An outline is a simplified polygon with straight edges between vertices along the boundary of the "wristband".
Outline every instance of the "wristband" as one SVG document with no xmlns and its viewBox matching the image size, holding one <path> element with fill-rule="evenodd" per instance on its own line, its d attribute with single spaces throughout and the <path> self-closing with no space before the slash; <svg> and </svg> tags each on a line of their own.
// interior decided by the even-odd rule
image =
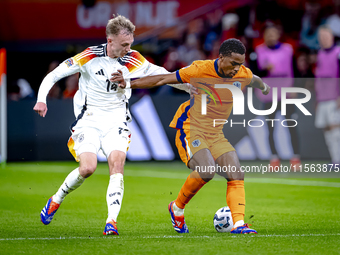
<svg viewBox="0 0 340 255">
<path fill-rule="evenodd" d="M 125 89 L 130 89 L 131 88 L 131 84 L 130 79 L 125 79 L 126 85 Z"/>
<path fill-rule="evenodd" d="M 262 83 L 264 84 L 264 89 L 260 90 L 263 92 L 267 90 L 268 89 L 268 85 L 266 83 Z"/>
</svg>

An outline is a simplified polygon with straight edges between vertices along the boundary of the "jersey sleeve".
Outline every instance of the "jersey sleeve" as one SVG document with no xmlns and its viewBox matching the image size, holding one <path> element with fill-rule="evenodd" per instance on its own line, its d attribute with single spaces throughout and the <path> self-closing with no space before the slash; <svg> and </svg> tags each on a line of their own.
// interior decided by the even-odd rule
<svg viewBox="0 0 340 255">
<path fill-rule="evenodd" d="M 119 60 L 119 63 L 124 66 L 128 69 L 129 73 L 125 74 L 124 73 L 124 77 L 129 78 L 139 78 L 154 75 L 169 74 L 170 72 L 168 71 L 163 67 L 155 65 L 151 63 L 142 56 L 139 52 L 135 51 L 131 51 L 125 56 Z M 188 93 L 190 93 L 189 88 L 186 84 L 169 84 L 169 85 L 178 89 L 186 91 Z"/>
<path fill-rule="evenodd" d="M 190 83 L 190 78 L 197 78 L 199 75 L 199 65 L 195 62 L 193 62 L 190 66 L 186 67 L 183 68 L 177 71 L 176 70 L 176 74 L 177 80 L 181 83 Z"/>
<path fill-rule="evenodd" d="M 63 78 L 71 75 L 76 73 L 80 71 L 80 67 L 78 63 L 76 62 L 75 57 L 77 56 L 64 60 L 57 68 L 56 68 L 45 76 L 39 88 L 37 99 L 37 102 L 42 102 L 46 104 L 46 98 L 50 90 L 56 82 Z"/>
<path fill-rule="evenodd" d="M 129 51 L 124 57 L 120 58 L 119 58 L 118 62 L 127 69 L 128 73 L 124 74 L 124 77 L 129 78 L 139 78 L 150 75 L 154 72 L 155 72 L 155 74 L 161 74 L 162 70 L 158 69 L 158 66 L 153 65 L 148 61 L 137 51 Z"/>
<path fill-rule="evenodd" d="M 163 67 L 155 65 L 149 62 L 147 67 L 146 72 L 144 76 L 154 75 L 169 74 L 170 72 L 168 71 Z"/>
<path fill-rule="evenodd" d="M 73 67 L 73 64 L 81 68 L 83 66 L 91 60 L 95 58 L 104 54 L 103 52 L 104 48 L 105 47 L 99 46 L 101 47 L 96 46 L 98 47 L 90 47 L 73 57 L 72 58 L 73 62 L 72 64 L 71 62 L 69 67 Z"/>
</svg>

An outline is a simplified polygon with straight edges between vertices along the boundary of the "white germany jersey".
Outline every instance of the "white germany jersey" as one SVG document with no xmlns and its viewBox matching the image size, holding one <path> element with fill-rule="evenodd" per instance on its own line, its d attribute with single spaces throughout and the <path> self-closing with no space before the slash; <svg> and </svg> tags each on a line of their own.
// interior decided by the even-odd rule
<svg viewBox="0 0 340 255">
<path fill-rule="evenodd" d="M 107 56 L 106 44 L 90 47 L 75 56 L 64 61 L 54 70 L 45 77 L 40 87 L 37 102 L 42 102 L 46 103 L 46 98 L 49 91 L 57 81 L 65 77 L 80 72 L 79 84 L 79 88 L 74 97 L 74 113 L 77 118 L 83 109 L 101 115 L 105 115 L 113 113 L 114 118 L 118 121 L 130 121 L 130 119 L 127 102 L 131 95 L 131 89 L 121 89 L 115 84 L 110 82 L 111 74 L 121 69 L 124 79 L 142 77 L 151 75 L 164 74 L 169 73 L 166 69 L 152 64 L 145 59 L 139 52 L 132 50 L 123 57 L 114 59 Z M 174 86 L 184 90 L 186 90 L 182 83 Z"/>
</svg>

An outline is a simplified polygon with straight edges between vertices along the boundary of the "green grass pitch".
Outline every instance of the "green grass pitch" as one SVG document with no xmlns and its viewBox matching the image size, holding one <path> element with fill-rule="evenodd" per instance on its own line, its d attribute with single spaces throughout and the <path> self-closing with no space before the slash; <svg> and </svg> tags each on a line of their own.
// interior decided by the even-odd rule
<svg viewBox="0 0 340 255">
<path fill-rule="evenodd" d="M 125 192 L 121 211 L 118 220 L 118 229 L 121 236 L 102 236 L 107 214 L 106 201 L 106 191 L 109 179 L 107 164 L 99 163 L 97 171 L 82 186 L 67 197 L 56 214 L 50 225 L 46 226 L 41 223 L 39 215 L 48 198 L 55 193 L 67 175 L 78 164 L 71 162 L 33 162 L 31 163 L 10 163 L 4 168 L 0 168 L 0 254 L 182 254 L 340 254 L 340 179 L 334 178 L 280 178 L 276 175 L 256 176 L 260 178 L 246 178 L 245 183 L 247 205 L 246 210 L 246 222 L 251 223 L 253 228 L 258 231 L 259 235 L 232 235 L 228 233 L 217 233 L 213 226 L 213 217 L 216 210 L 225 205 L 226 182 L 220 178 L 216 178 L 205 186 L 186 207 L 185 215 L 190 234 L 179 235 L 173 230 L 167 208 L 168 203 L 175 199 L 189 172 L 183 164 L 178 162 L 168 163 L 135 163 L 127 162 L 125 169 Z"/>
</svg>

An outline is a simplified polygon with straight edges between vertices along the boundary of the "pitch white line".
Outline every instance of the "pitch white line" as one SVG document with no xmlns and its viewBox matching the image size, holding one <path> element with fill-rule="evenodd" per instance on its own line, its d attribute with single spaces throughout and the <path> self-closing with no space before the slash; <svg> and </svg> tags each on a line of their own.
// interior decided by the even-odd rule
<svg viewBox="0 0 340 255">
<path fill-rule="evenodd" d="M 329 234 L 299 234 L 283 235 L 274 235 L 276 234 L 270 235 L 263 235 L 259 234 L 255 235 L 249 235 L 247 236 L 254 237 L 285 237 L 289 238 L 294 237 L 314 237 L 323 236 L 321 237 L 330 236 L 340 236 L 340 233 L 331 233 Z M 237 237 L 236 235 L 232 235 L 231 237 Z"/>
<path fill-rule="evenodd" d="M 247 178 L 246 176 L 245 183 L 263 183 L 274 184 L 289 185 L 304 186 L 325 187 L 336 188 L 340 188 L 340 182 L 313 181 L 305 180 L 290 179 L 280 178 Z M 129 169 L 129 167 L 126 167 L 124 176 L 139 177 L 149 177 L 153 178 L 174 179 L 178 179 L 185 180 L 190 172 L 188 171 L 178 171 L 172 172 L 166 171 L 146 170 L 140 171 L 142 170 L 137 170 Z M 64 166 L 56 166 L 49 169 L 50 172 L 64 172 Z M 95 175 L 107 175 L 107 172 L 101 171 L 97 171 Z M 224 178 L 218 177 L 212 181 L 225 181 Z M 27 165 L 37 165 L 35 164 L 31 164 L 27 163 Z"/>
<path fill-rule="evenodd" d="M 216 238 L 219 236 L 201 236 L 179 235 L 172 235 L 168 236 L 164 235 L 165 236 L 156 236 L 130 237 L 126 237 L 122 236 L 122 237 L 117 236 L 107 237 L 66 237 L 44 238 L 4 238 L 0 239 L 0 241 L 14 241 L 37 240 L 62 240 L 83 239 L 83 240 L 90 239 L 105 239 L 109 238 L 132 239 L 173 239 L 171 238 L 177 239 L 181 238 L 188 239 L 195 239 L 212 238 Z M 262 234 L 254 235 L 233 235 L 229 234 L 225 233 L 227 234 L 220 234 L 222 235 L 226 235 L 231 238 L 237 238 L 242 236 L 253 237 L 266 237 L 264 238 L 277 237 L 287 238 L 296 237 L 317 237 L 336 236 L 340 236 L 340 233 L 320 234 L 302 234 L 280 235 L 260 235 Z"/>
</svg>

